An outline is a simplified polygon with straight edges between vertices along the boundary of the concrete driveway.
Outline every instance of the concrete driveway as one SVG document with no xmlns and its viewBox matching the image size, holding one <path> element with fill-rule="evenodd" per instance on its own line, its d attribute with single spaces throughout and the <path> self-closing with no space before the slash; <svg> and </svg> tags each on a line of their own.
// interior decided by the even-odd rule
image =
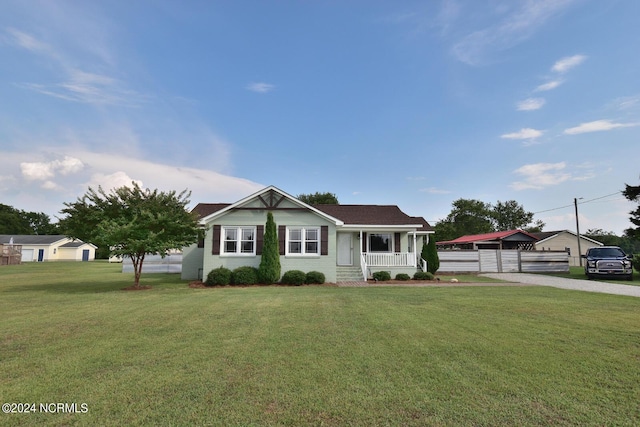
<svg viewBox="0 0 640 427">
<path fill-rule="evenodd" d="M 508 281 L 531 285 L 536 285 L 547 286 L 565 289 L 585 291 L 638 297 L 640 297 L 640 286 L 626 285 L 621 280 L 621 284 L 616 284 L 587 280 L 560 278 L 552 276 L 547 276 L 539 274 L 517 273 L 483 273 L 481 276 Z"/>
</svg>

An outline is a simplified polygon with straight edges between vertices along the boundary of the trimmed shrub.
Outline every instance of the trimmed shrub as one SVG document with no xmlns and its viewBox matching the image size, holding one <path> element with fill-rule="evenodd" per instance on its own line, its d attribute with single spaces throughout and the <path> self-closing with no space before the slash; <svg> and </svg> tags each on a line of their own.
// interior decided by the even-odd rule
<svg viewBox="0 0 640 427">
<path fill-rule="evenodd" d="M 242 266 L 244 267 L 239 267 L 233 270 L 232 279 L 232 283 L 235 285 L 255 285 L 258 281 L 258 271 L 256 268 L 248 266 Z"/>
<path fill-rule="evenodd" d="M 404 281 L 410 280 L 410 276 L 408 274 L 402 273 L 400 273 L 396 275 L 395 280 Z"/>
<path fill-rule="evenodd" d="M 372 274 L 373 279 L 377 281 L 387 281 L 391 280 L 391 276 L 389 272 L 385 271 L 377 271 Z"/>
<path fill-rule="evenodd" d="M 277 282 L 280 277 L 281 269 L 279 250 L 279 244 L 277 230 L 272 213 L 268 211 L 263 242 L 263 251 L 261 256 L 261 260 L 258 271 L 258 278 L 260 283 L 268 285 Z"/>
<path fill-rule="evenodd" d="M 315 271 L 311 271 L 306 274 L 305 283 L 310 284 L 324 284 L 325 282 L 325 275 L 321 272 Z"/>
<path fill-rule="evenodd" d="M 634 254 L 632 260 L 632 265 L 635 270 L 639 272 L 640 272 L 640 254 Z"/>
<path fill-rule="evenodd" d="M 413 280 L 432 280 L 434 279 L 434 275 L 432 273 L 428 272 L 416 272 L 413 277 Z"/>
<path fill-rule="evenodd" d="M 299 286 L 305 283 L 306 275 L 305 273 L 299 270 L 291 270 L 286 272 L 285 272 L 281 280 L 281 283 L 291 285 L 295 285 Z"/>
<path fill-rule="evenodd" d="M 209 272 L 206 279 L 205 284 L 210 286 L 217 285 L 230 285 L 232 276 L 232 271 L 224 267 L 220 267 L 215 269 L 214 269 Z"/>
<path fill-rule="evenodd" d="M 440 264 L 439 257 L 437 251 L 436 242 L 434 237 L 430 235 L 428 243 L 423 251 L 422 257 L 423 256 L 427 263 L 427 271 L 434 275 L 439 268 Z"/>
</svg>

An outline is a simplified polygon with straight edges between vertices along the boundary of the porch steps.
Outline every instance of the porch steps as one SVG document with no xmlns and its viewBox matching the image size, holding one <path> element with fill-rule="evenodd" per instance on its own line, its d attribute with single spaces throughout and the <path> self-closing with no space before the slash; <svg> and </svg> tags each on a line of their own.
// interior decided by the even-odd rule
<svg viewBox="0 0 640 427">
<path fill-rule="evenodd" d="M 343 282 L 348 282 L 363 281 L 364 279 L 360 267 L 352 266 L 337 266 L 336 275 L 337 276 L 336 280 L 338 283 Z"/>
</svg>

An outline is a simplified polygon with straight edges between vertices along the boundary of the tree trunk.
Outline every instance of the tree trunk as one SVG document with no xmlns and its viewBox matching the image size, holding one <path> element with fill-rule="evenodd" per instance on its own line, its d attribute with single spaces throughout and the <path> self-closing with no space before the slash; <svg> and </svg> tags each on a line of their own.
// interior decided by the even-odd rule
<svg viewBox="0 0 640 427">
<path fill-rule="evenodd" d="M 140 285 L 140 280 L 143 262 L 144 260 L 144 254 L 140 255 L 136 255 L 132 256 L 132 261 L 134 269 L 134 287 L 139 289 Z"/>
</svg>

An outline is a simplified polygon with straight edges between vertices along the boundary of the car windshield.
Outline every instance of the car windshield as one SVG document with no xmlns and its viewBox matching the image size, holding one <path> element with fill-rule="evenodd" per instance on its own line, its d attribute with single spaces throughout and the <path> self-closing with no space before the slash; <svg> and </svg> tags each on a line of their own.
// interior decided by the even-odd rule
<svg viewBox="0 0 640 427">
<path fill-rule="evenodd" d="M 617 248 L 596 248 L 589 251 L 589 256 L 598 258 L 617 257 L 624 257 L 625 253 L 621 249 Z"/>
</svg>

